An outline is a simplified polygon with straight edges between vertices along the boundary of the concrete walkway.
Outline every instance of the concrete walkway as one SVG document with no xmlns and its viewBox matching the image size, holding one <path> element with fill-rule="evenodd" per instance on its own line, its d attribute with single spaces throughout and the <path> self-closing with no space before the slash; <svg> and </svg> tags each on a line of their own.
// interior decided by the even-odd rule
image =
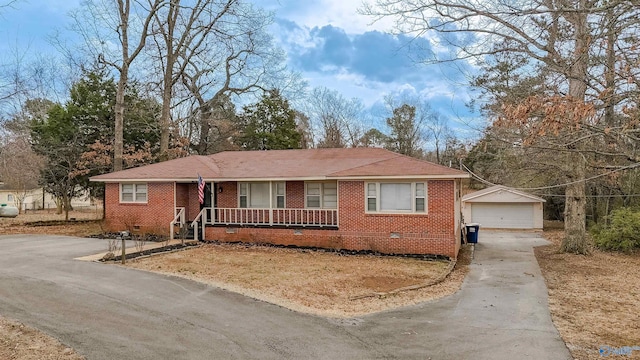
<svg viewBox="0 0 640 360">
<path fill-rule="evenodd" d="M 50 236 L 0 235 L 0 314 L 39 328 L 79 351 L 90 359 L 342 359 L 571 359 L 568 352 L 551 322 L 547 307 L 546 289 L 531 247 L 546 242 L 536 234 L 481 232 L 470 273 L 460 292 L 445 299 L 355 319 L 336 320 L 302 314 L 188 280 L 148 273 L 112 265 L 73 260 L 77 257 L 104 251 L 104 240 Z"/>
<path fill-rule="evenodd" d="M 147 251 L 167 246 L 171 246 L 181 244 L 185 244 L 185 245 L 198 243 L 194 240 L 183 240 L 175 239 L 164 242 L 147 242 L 138 246 L 136 246 L 133 240 L 125 240 L 125 254 L 129 254 Z M 105 257 L 109 253 L 105 251 L 105 252 L 96 253 L 96 254 L 87 255 L 75 258 L 75 260 L 90 261 L 99 261 Z M 120 259 L 122 254 L 121 249 L 121 243 L 117 242 L 120 248 L 114 253 L 116 262 Z M 103 241 L 107 241 L 106 239 Z"/>
</svg>

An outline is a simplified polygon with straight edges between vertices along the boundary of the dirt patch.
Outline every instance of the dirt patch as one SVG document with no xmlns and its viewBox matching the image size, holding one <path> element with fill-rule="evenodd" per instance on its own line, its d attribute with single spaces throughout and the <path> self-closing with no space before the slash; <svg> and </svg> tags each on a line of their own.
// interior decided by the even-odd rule
<svg viewBox="0 0 640 360">
<path fill-rule="evenodd" d="M 37 330 L 17 322 L 2 318 L 0 318 L 0 359 L 7 360 L 80 360 L 85 358 L 76 353 L 73 349 L 64 346 L 54 339 Z"/>
<path fill-rule="evenodd" d="M 286 307 L 298 311 L 333 317 L 351 317 L 440 298 L 452 294 L 458 290 L 468 269 L 469 255 L 466 249 L 462 251 L 456 269 L 442 282 L 433 286 L 386 296 L 353 300 L 349 298 L 375 291 L 387 291 L 406 286 L 428 282 L 439 277 L 450 264 L 446 261 L 432 261 L 409 258 L 367 255 L 346 255 L 317 251 L 231 244 L 210 244 L 198 248 L 129 262 L 130 267 L 188 278 Z"/>
<path fill-rule="evenodd" d="M 640 256 L 603 252 L 595 249 L 589 256 L 557 253 L 563 232 L 559 230 L 545 231 L 545 236 L 553 245 L 535 248 L 535 253 L 549 290 L 549 305 L 553 320 L 563 339 L 576 359 L 601 359 L 600 348 L 606 346 L 616 349 L 623 347 L 640 347 Z M 624 359 L 640 359 L 640 350 L 636 350 Z M 611 355 L 618 359 L 624 357 Z"/>
<path fill-rule="evenodd" d="M 367 276 L 362 278 L 362 286 L 368 289 L 372 290 L 376 292 L 386 292 L 390 291 L 407 286 L 416 285 L 420 283 L 420 279 L 401 278 L 388 276 Z"/>
<path fill-rule="evenodd" d="M 17 234 L 36 234 L 59 235 L 73 236 L 86 237 L 93 234 L 99 234 L 102 230 L 100 225 L 100 221 L 80 221 L 76 222 L 72 221 L 60 224 L 42 226 L 44 225 L 36 225 L 28 223 L 5 223 L 0 221 L 0 235 Z"/>
<path fill-rule="evenodd" d="M 17 234 L 41 234 L 56 235 L 77 236 L 84 237 L 102 233 L 101 221 L 102 211 L 78 211 L 70 212 L 70 217 L 76 220 L 64 221 L 64 214 L 56 214 L 47 210 L 29 212 L 26 214 L 21 214 L 15 218 L 0 218 L 0 235 Z"/>
<path fill-rule="evenodd" d="M 25 213 L 21 214 L 14 218 L 0 218 L 0 223 L 15 223 L 19 224 L 43 221 L 65 221 L 65 214 L 56 214 L 54 209 L 48 209 L 46 210 L 35 210 L 37 211 L 30 210 Z M 95 208 L 93 209 L 77 211 L 79 210 L 70 211 L 69 216 L 70 220 L 98 220 L 102 218 L 102 208 Z"/>
</svg>

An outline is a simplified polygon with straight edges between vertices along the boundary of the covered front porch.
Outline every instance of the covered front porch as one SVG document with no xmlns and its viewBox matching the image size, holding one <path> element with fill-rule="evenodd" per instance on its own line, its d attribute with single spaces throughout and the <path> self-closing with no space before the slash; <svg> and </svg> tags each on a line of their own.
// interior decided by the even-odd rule
<svg viewBox="0 0 640 360">
<path fill-rule="evenodd" d="M 170 225 L 171 229 L 171 236 L 175 237 L 176 227 L 184 230 L 186 226 L 193 228 L 194 238 L 203 238 L 206 226 L 297 228 L 337 229 L 339 225 L 337 181 L 287 181 L 232 181 L 206 182 L 204 189 L 204 202 L 200 204 L 197 183 L 175 183 L 175 197 L 174 218 Z"/>
</svg>

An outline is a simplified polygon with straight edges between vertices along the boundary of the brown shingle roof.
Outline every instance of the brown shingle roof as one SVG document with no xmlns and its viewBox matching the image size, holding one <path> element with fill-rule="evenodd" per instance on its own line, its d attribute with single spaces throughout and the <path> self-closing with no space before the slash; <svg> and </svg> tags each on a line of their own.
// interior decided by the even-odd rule
<svg viewBox="0 0 640 360">
<path fill-rule="evenodd" d="M 349 148 L 343 149 L 272 150 L 268 151 L 230 151 L 207 156 L 193 156 L 92 177 L 92 181 L 145 180 L 151 181 L 172 180 L 195 180 L 198 173 L 206 180 L 277 179 L 313 179 L 355 177 L 387 177 L 414 176 L 459 178 L 468 176 L 465 172 L 401 155 L 387 150 L 375 148 Z"/>
</svg>

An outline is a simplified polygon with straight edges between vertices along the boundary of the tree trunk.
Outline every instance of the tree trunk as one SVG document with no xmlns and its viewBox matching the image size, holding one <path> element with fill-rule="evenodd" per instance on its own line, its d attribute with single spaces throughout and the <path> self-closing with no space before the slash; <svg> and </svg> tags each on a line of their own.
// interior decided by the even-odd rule
<svg viewBox="0 0 640 360">
<path fill-rule="evenodd" d="M 606 56 L 605 79 L 606 92 L 607 96 L 604 100 L 605 106 L 605 110 L 604 114 L 605 120 L 605 124 L 609 127 L 615 126 L 615 111 L 614 109 L 615 103 L 614 99 L 615 95 L 616 61 L 615 45 L 616 39 L 615 29 L 616 23 L 614 17 L 613 10 L 609 9 L 607 12 L 607 39 Z"/>
<path fill-rule="evenodd" d="M 599 207 L 601 206 L 600 203 L 598 195 L 599 195 L 597 188 L 594 188 L 592 192 L 592 196 L 593 194 L 594 196 L 591 201 L 592 201 L 592 219 L 594 223 L 598 223 L 598 222 L 600 218 L 600 214 Z"/>
<path fill-rule="evenodd" d="M 65 214 L 65 221 L 68 221 L 69 219 L 70 200 L 67 194 L 65 194 L 63 198 L 63 207 Z"/>
<path fill-rule="evenodd" d="M 561 245 L 561 251 L 579 254 L 585 254 L 589 253 L 586 229 L 586 187 L 584 182 L 586 173 L 586 159 L 579 151 L 583 144 L 578 143 L 571 146 L 568 160 L 570 178 L 574 183 L 567 186 L 565 192 L 565 236 Z M 575 27 L 575 45 L 573 55 L 574 60 L 570 68 L 569 85 L 569 96 L 580 101 L 584 101 L 587 88 L 587 70 L 589 59 L 589 31 L 586 12 L 582 11 L 577 11 L 566 19 Z M 586 0 L 579 0 L 578 10 L 587 9 Z M 585 119 L 578 119 L 582 122 Z"/>
<path fill-rule="evenodd" d="M 586 207 L 585 188 L 585 182 L 583 180 L 585 176 L 586 161 L 582 154 L 574 152 L 570 154 L 569 158 L 574 170 L 574 177 L 571 179 L 579 182 L 567 186 L 565 192 L 565 236 L 562 242 L 561 251 L 566 252 L 580 254 L 586 254 L 589 252 L 588 243 L 586 236 L 586 220 L 585 211 Z"/>
<path fill-rule="evenodd" d="M 170 132 L 170 116 L 172 87 L 173 85 L 172 81 L 173 75 L 170 71 L 170 67 L 173 67 L 173 61 L 170 61 L 171 56 L 167 56 L 167 69 L 165 70 L 162 103 L 162 108 L 160 124 L 161 131 L 160 134 L 160 161 L 168 160 L 168 155 Z"/>
<path fill-rule="evenodd" d="M 114 152 L 113 171 L 119 171 L 123 169 L 123 146 L 124 148 L 123 139 L 124 116 L 125 104 L 125 91 L 128 80 L 128 66 L 125 61 L 122 66 L 118 83 L 117 88 L 115 107 L 114 148 Z"/>
<path fill-rule="evenodd" d="M 102 189 L 102 218 L 100 219 L 105 220 L 106 218 L 106 184 L 103 184 Z"/>
<path fill-rule="evenodd" d="M 174 0 L 169 3 L 169 11 L 167 17 L 167 32 L 165 35 L 165 40 L 167 49 L 166 58 L 165 71 L 163 77 L 163 84 L 162 107 L 160 123 L 161 132 L 160 135 L 160 161 L 168 160 L 168 156 L 170 133 L 170 127 L 171 123 L 170 118 L 172 91 L 174 83 L 174 67 L 177 55 L 174 48 L 174 33 L 179 11 L 178 7 L 180 2 L 179 0 Z"/>
<path fill-rule="evenodd" d="M 211 130 L 211 124 L 210 122 L 212 114 L 212 105 L 209 103 L 205 103 L 200 105 L 200 132 L 198 144 L 196 148 L 199 155 L 203 155 L 207 154 L 209 138 L 209 134 Z"/>
<path fill-rule="evenodd" d="M 133 61 L 144 48 L 148 34 L 148 26 L 155 13 L 160 5 L 160 0 L 154 1 L 146 17 L 139 43 L 132 53 L 129 52 L 129 37 L 128 33 L 130 10 L 131 12 L 131 0 L 117 0 L 118 6 L 120 24 L 117 30 L 121 41 L 121 54 L 122 66 L 116 66 L 120 74 L 117 87 L 115 109 L 115 122 L 114 153 L 113 170 L 118 171 L 123 169 L 123 134 L 125 103 L 125 92 L 128 81 L 128 71 Z"/>
</svg>

